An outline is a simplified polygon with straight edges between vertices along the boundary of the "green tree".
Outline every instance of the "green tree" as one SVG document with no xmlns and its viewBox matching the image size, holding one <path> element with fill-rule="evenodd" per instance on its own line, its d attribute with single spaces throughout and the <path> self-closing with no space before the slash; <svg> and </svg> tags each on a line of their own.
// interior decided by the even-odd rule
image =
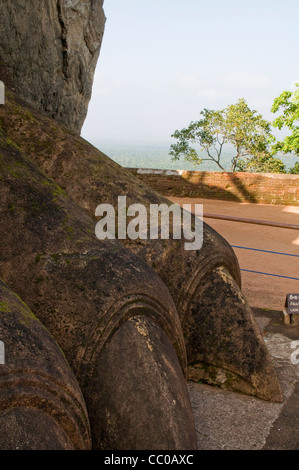
<svg viewBox="0 0 299 470">
<path fill-rule="evenodd" d="M 271 109 L 273 113 L 280 111 L 283 113 L 273 121 L 273 126 L 279 129 L 288 128 L 291 132 L 291 134 L 285 137 L 284 140 L 276 141 L 272 149 L 275 154 L 279 152 L 288 153 L 292 153 L 299 156 L 299 82 L 295 84 L 296 89 L 293 92 L 289 91 L 283 91 L 280 96 L 275 99 Z"/>
<path fill-rule="evenodd" d="M 299 174 L 299 162 L 296 162 L 294 167 L 290 169 L 289 173 L 294 174 Z"/>
<path fill-rule="evenodd" d="M 226 143 L 232 144 L 235 149 L 235 154 L 231 161 L 230 171 L 256 171 L 257 167 L 260 171 L 269 171 L 264 169 L 269 165 L 276 168 L 280 168 L 280 172 L 284 170 L 284 165 L 280 160 L 272 157 L 269 150 L 271 142 L 273 142 L 274 138 L 271 132 L 271 124 L 255 111 L 250 109 L 244 99 L 240 99 L 236 104 L 230 105 L 224 109 L 219 111 L 204 109 L 200 114 L 204 117 L 197 122 L 192 121 L 189 126 L 180 131 L 176 130 L 172 135 L 173 138 L 177 139 L 177 143 L 171 145 L 169 153 L 175 161 L 182 157 L 186 160 L 198 164 L 205 160 L 213 161 L 221 170 L 226 171 L 221 162 L 221 158 L 223 147 Z"/>
<path fill-rule="evenodd" d="M 258 173 L 260 172 L 273 173 L 286 173 L 285 164 L 281 160 L 270 155 L 260 155 L 250 159 L 245 162 L 239 161 L 238 167 L 238 171 L 242 171 Z"/>
</svg>

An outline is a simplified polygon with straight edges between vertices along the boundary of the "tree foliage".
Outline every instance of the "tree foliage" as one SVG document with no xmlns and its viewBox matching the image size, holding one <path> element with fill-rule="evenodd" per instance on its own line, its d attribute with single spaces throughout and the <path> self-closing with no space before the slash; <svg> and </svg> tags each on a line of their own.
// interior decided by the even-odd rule
<svg viewBox="0 0 299 470">
<path fill-rule="evenodd" d="M 275 99 L 271 109 L 273 113 L 280 111 L 283 113 L 273 121 L 273 126 L 279 129 L 287 128 L 291 131 L 290 135 L 285 137 L 283 141 L 277 141 L 273 146 L 273 152 L 276 153 L 280 152 L 287 153 L 292 153 L 299 156 L 299 82 L 295 84 L 296 89 L 293 92 L 289 91 L 283 91 L 280 96 Z"/>
<path fill-rule="evenodd" d="M 254 157 L 243 163 L 243 161 L 239 161 L 238 167 L 238 171 L 251 172 L 257 173 L 261 172 L 272 173 L 286 173 L 285 164 L 279 159 L 270 155 L 261 155 Z"/>
<path fill-rule="evenodd" d="M 189 126 L 179 131 L 177 129 L 172 135 L 173 138 L 177 139 L 177 143 L 170 146 L 170 154 L 173 160 L 177 160 L 183 157 L 186 160 L 198 164 L 205 160 L 213 161 L 221 170 L 226 171 L 221 162 L 221 158 L 223 147 L 226 143 L 232 144 L 235 149 L 235 154 L 231 161 L 230 171 L 267 171 L 271 168 L 277 171 L 284 171 L 284 165 L 279 159 L 272 157 L 269 150 L 274 138 L 271 132 L 271 124 L 267 121 L 255 110 L 251 110 L 244 99 L 239 99 L 236 104 L 230 105 L 220 111 L 205 109 L 200 113 L 202 117 L 199 121 L 191 122 Z"/>
<path fill-rule="evenodd" d="M 294 174 L 299 174 L 299 162 L 296 162 L 294 167 L 290 169 L 289 173 Z"/>
</svg>

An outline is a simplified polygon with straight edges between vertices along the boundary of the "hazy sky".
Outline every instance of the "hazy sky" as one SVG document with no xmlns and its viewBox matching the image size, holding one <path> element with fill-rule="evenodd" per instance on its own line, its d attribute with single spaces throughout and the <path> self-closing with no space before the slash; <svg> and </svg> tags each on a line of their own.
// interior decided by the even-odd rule
<svg viewBox="0 0 299 470">
<path fill-rule="evenodd" d="M 192 121 L 200 118 L 202 108 L 219 109 L 236 102 L 239 98 L 245 98 L 249 106 L 261 112 L 266 119 L 273 120 L 276 116 L 270 111 L 273 100 L 285 89 L 291 89 L 292 82 L 299 80 L 299 56 L 298 52 L 299 36 L 299 0 L 251 0 L 247 2 L 240 0 L 104 0 L 104 8 L 107 19 L 102 46 L 94 81 L 93 92 L 88 113 L 82 132 L 83 137 L 96 145 L 104 140 L 127 141 L 170 142 L 173 131 L 187 126 Z"/>
</svg>

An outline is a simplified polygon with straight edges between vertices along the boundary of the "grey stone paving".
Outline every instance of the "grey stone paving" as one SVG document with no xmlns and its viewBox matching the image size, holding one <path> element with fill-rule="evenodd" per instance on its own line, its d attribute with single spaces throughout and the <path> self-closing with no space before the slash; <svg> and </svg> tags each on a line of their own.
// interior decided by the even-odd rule
<svg viewBox="0 0 299 470">
<path fill-rule="evenodd" d="M 283 325 L 283 312 L 268 312 L 265 316 L 258 314 L 256 318 L 264 337 L 264 339 L 274 363 L 284 396 L 284 403 L 272 403 L 244 395 L 223 390 L 219 388 L 193 382 L 189 382 L 188 386 L 198 437 L 198 448 L 205 450 L 260 450 L 264 449 L 283 450 L 294 450 L 299 448 L 299 364 L 295 364 L 299 361 L 299 328 L 292 326 L 287 327 Z"/>
</svg>

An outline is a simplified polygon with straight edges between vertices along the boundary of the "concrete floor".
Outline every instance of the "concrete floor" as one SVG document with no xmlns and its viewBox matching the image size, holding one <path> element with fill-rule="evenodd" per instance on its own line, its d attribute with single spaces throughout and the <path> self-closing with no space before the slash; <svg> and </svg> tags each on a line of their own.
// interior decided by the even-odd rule
<svg viewBox="0 0 299 470">
<path fill-rule="evenodd" d="M 282 311 L 287 293 L 299 293 L 299 281 L 258 274 L 242 272 L 243 291 L 252 308 L 274 364 L 282 389 L 284 397 L 284 403 L 272 403 L 240 394 L 226 391 L 207 385 L 189 382 L 188 386 L 198 437 L 198 448 L 204 450 L 299 450 L 299 326 L 285 325 Z M 212 219 L 208 218 L 204 220 L 233 245 L 299 255 L 299 231 Z M 285 206 L 275 206 L 196 199 L 171 197 L 172 201 L 181 204 L 194 203 L 203 204 L 204 213 L 230 215 L 237 217 L 247 218 L 299 225 L 299 207 Z M 299 258 L 240 249 L 235 249 L 241 268 L 299 278 Z"/>
<path fill-rule="evenodd" d="M 223 390 L 212 386 L 190 382 L 188 385 L 198 438 L 198 449 L 203 450 L 299 450 L 299 331 L 299 327 L 284 326 L 282 316 L 277 312 L 267 312 L 267 317 L 261 312 L 256 310 L 256 320 L 263 333 L 264 339 L 274 363 L 278 378 L 280 382 L 284 398 L 284 403 L 272 403 L 248 396 Z M 298 364 L 292 364 L 292 357 L 294 362 L 298 362 Z"/>
</svg>

